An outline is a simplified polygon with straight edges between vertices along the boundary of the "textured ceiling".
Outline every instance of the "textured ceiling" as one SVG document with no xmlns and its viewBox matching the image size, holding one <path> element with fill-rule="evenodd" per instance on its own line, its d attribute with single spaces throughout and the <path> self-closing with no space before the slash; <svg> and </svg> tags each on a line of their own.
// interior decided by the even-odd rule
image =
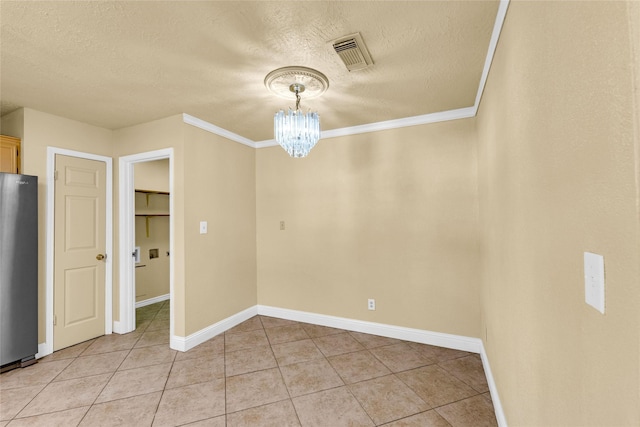
<svg viewBox="0 0 640 427">
<path fill-rule="evenodd" d="M 24 106 L 107 128 L 116 129 L 184 112 L 255 141 L 273 139 L 273 113 L 291 104 L 267 91 L 262 81 L 269 72 L 282 66 L 299 65 L 314 68 L 328 76 L 330 87 L 322 97 L 302 102 L 302 106 L 319 112 L 323 131 L 474 106 L 499 1 L 229 1 L 0 1 L 1 34 L 0 79 L 1 115 Z M 349 72 L 333 50 L 330 41 L 360 31 L 375 64 L 364 70 Z"/>
</svg>

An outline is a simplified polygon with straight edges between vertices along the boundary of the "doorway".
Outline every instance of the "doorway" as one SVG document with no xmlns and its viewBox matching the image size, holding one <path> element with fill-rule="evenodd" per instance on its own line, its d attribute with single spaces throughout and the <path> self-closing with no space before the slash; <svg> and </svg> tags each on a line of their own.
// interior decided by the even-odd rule
<svg viewBox="0 0 640 427">
<path fill-rule="evenodd" d="M 119 205 L 120 231 L 119 235 L 120 287 L 120 306 L 119 321 L 114 323 L 114 330 L 119 333 L 127 333 L 136 329 L 136 267 L 142 247 L 137 252 L 136 233 L 136 218 L 143 219 L 144 232 L 147 233 L 147 221 L 149 225 L 148 232 L 152 232 L 156 217 L 152 211 L 145 212 L 150 215 L 143 215 L 136 217 L 136 197 L 145 199 L 149 197 L 149 204 L 156 203 L 153 196 L 168 197 L 168 208 L 169 238 L 168 249 L 161 252 L 160 247 L 156 247 L 158 258 L 163 253 L 168 260 L 169 268 L 169 278 L 168 299 L 170 303 L 173 301 L 174 277 L 174 259 L 173 255 L 174 235 L 173 202 L 173 148 L 154 151 L 127 156 L 119 158 Z M 168 191 L 136 188 L 136 165 L 161 160 L 168 161 Z M 170 304 L 169 325 L 170 341 L 174 339 L 174 305 Z M 138 302 L 147 300 L 150 304 L 166 300 L 167 294 L 160 294 L 146 299 L 142 296 Z M 156 211 L 157 216 L 167 216 L 165 211 Z M 158 260 L 146 258 L 150 261 Z"/>
<path fill-rule="evenodd" d="M 170 266 L 170 226 L 169 203 L 170 199 L 169 184 L 169 159 L 165 159 L 134 163 L 135 208 L 135 282 L 136 309 L 159 303 L 170 299 L 169 288 Z"/>
</svg>

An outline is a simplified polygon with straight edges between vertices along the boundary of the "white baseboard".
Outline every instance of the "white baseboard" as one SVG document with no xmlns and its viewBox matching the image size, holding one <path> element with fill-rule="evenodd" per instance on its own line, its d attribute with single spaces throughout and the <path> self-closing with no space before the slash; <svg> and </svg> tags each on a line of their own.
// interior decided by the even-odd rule
<svg viewBox="0 0 640 427">
<path fill-rule="evenodd" d="M 38 346 L 38 352 L 35 356 L 37 360 L 48 355 L 52 353 L 53 349 L 46 342 L 44 343 L 39 343 Z"/>
<path fill-rule="evenodd" d="M 238 313 L 200 330 L 186 337 L 171 336 L 170 341 L 170 346 L 172 349 L 184 352 L 218 335 L 258 314 L 257 310 L 257 306 L 253 306 Z"/>
<path fill-rule="evenodd" d="M 124 333 L 120 322 L 118 321 L 113 321 L 113 332 L 118 334 L 122 334 Z"/>
<path fill-rule="evenodd" d="M 485 374 L 488 384 L 495 413 L 498 424 L 499 427 L 507 427 L 506 419 L 501 403 L 499 396 L 498 390 L 493 377 L 488 358 L 483 344 L 480 352 L 481 357 Z"/>
<path fill-rule="evenodd" d="M 476 353 L 481 353 L 482 347 L 482 341 L 477 338 L 435 332 L 364 321 L 280 308 L 258 305 L 258 314 L 330 327 L 382 336 L 459 350 Z"/>
<path fill-rule="evenodd" d="M 135 307 L 136 309 L 142 307 L 160 302 L 171 299 L 170 298 L 170 293 L 166 294 L 155 297 L 140 301 L 135 303 Z"/>
</svg>

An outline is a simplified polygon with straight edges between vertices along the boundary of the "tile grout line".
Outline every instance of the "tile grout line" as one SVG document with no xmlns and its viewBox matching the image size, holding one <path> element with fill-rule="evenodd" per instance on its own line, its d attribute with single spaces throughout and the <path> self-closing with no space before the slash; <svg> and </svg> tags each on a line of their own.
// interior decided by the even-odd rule
<svg viewBox="0 0 640 427">
<path fill-rule="evenodd" d="M 437 365 L 438 366 L 454 377 L 468 386 L 472 389 L 480 394 L 484 393 L 489 392 L 489 389 L 487 385 L 487 390 L 483 391 L 479 391 L 474 385 L 469 382 L 465 381 L 465 379 L 461 378 L 454 372 L 441 365 L 442 362 L 438 362 Z M 447 362 L 451 360 L 458 360 L 467 357 L 474 357 L 472 356 L 464 356 L 462 357 L 445 361 L 443 362 Z M 485 379 L 486 381 L 486 374 L 484 374 Z"/>
<path fill-rule="evenodd" d="M 11 418 L 7 424 L 16 419 L 17 419 L 18 415 L 32 402 L 36 399 L 36 397 L 42 393 L 47 387 L 51 382 L 51 381 L 48 383 L 44 384 L 43 388 L 31 399 Z"/>
<path fill-rule="evenodd" d="M 223 343 L 222 347 L 223 369 L 224 393 L 224 415 L 223 413 L 225 426 L 226 427 L 228 423 L 227 417 L 228 413 L 227 408 L 227 366 L 226 362 L 227 358 L 226 349 L 226 332 L 222 334 L 222 339 Z"/>
<path fill-rule="evenodd" d="M 166 386 L 170 377 L 172 371 L 177 357 L 177 352 L 173 358 L 171 362 L 171 366 L 168 373 L 161 392 L 158 402 L 155 406 L 155 408 L 151 422 L 151 426 L 155 422 L 156 416 L 158 412 L 163 398 L 166 390 Z M 154 321 L 164 305 L 164 301 L 163 304 L 160 308 L 156 313 L 151 321 L 147 326 L 141 335 L 142 336 L 147 330 L 150 325 Z M 133 346 L 132 351 L 135 347 L 135 345 Z"/>
<path fill-rule="evenodd" d="M 415 414 L 410 415 L 391 421 L 388 422 L 391 423 L 395 423 L 402 420 L 405 420 L 412 417 L 422 414 L 432 411 L 436 412 L 447 424 L 450 427 L 454 427 L 447 420 L 434 410 L 436 408 L 432 408 L 427 410 L 419 412 Z M 381 424 L 383 425 L 387 424 L 386 422 L 385 424 Z"/>
<path fill-rule="evenodd" d="M 358 398 L 353 393 L 351 389 L 348 385 L 345 384 L 345 387 L 350 395 L 354 398 L 357 403 L 364 413 L 368 416 L 372 423 L 376 426 L 378 426 L 378 422 L 377 424 L 373 419 L 372 415 L 366 410 Z"/>
<path fill-rule="evenodd" d="M 293 401 L 293 398 L 284 378 L 279 361 L 276 357 L 273 349 L 273 345 L 270 340 L 265 328 L 264 329 L 264 324 L 260 316 L 260 323 L 262 324 L 265 335 L 269 344 L 270 349 L 276 363 L 277 368 L 280 376 L 280 378 L 285 387 L 288 396 L 288 400 L 293 408 L 297 419 L 301 427 L 302 423 L 300 417 Z M 284 344 L 283 342 L 278 344 Z"/>
</svg>

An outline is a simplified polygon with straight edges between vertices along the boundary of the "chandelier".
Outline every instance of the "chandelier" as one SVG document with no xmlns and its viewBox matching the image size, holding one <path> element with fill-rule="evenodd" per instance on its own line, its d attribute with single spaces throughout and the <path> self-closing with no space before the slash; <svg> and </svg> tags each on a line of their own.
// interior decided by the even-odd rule
<svg viewBox="0 0 640 427">
<path fill-rule="evenodd" d="M 320 128 L 319 117 L 316 112 L 310 112 L 304 113 L 300 108 L 300 94 L 304 92 L 306 98 L 312 98 L 322 95 L 327 89 L 329 84 L 326 76 L 315 70 L 304 67 L 285 67 L 273 71 L 266 76 L 264 84 L 270 91 L 278 96 L 289 99 L 295 98 L 295 110 L 289 108 L 287 112 L 280 110 L 274 115 L 274 138 L 291 157 L 306 157 L 320 138 Z"/>
</svg>

